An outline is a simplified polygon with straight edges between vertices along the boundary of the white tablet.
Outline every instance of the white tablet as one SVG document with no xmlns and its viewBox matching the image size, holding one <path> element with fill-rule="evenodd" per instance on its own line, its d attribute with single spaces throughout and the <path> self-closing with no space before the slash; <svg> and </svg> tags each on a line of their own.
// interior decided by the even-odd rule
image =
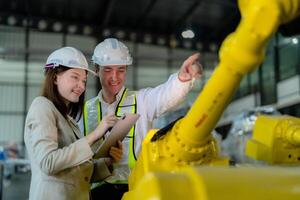
<svg viewBox="0 0 300 200">
<path fill-rule="evenodd" d="M 138 114 L 133 114 L 127 113 L 122 118 L 118 120 L 111 130 L 110 133 L 106 134 L 105 137 L 104 141 L 98 147 L 94 156 L 96 158 L 104 157 L 108 157 L 109 155 L 109 150 L 111 146 L 116 146 L 118 140 L 122 141 L 129 132 L 132 126 L 135 124 L 138 119 L 140 115 Z"/>
</svg>

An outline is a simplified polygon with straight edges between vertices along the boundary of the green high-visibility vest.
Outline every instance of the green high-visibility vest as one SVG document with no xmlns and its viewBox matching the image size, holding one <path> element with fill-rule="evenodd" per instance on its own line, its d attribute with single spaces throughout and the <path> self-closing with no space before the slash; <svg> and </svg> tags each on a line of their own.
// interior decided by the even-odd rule
<svg viewBox="0 0 300 200">
<path fill-rule="evenodd" d="M 84 133 L 85 136 L 95 129 L 101 120 L 102 118 L 102 114 L 101 103 L 99 100 L 98 96 L 86 102 L 85 102 L 83 111 Z M 118 103 L 115 111 L 115 115 L 118 117 L 122 117 L 125 113 L 130 113 L 135 114 L 137 110 L 136 95 L 135 91 L 130 91 L 129 92 L 127 88 L 125 88 Z M 135 166 L 136 158 L 134 150 L 134 144 L 135 124 L 130 130 L 128 135 L 126 137 L 130 138 L 129 142 L 128 163 L 129 168 L 131 169 Z"/>
</svg>

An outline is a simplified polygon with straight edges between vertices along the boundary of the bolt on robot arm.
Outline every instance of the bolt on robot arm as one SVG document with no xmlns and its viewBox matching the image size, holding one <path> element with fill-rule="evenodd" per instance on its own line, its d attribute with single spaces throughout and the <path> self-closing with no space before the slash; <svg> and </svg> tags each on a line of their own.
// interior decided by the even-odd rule
<svg viewBox="0 0 300 200">
<path fill-rule="evenodd" d="M 124 199 L 131 199 L 135 189 L 142 179 L 150 172 L 175 172 L 185 166 L 191 165 L 210 164 L 217 159 L 218 155 L 216 144 L 212 138 L 211 133 L 221 115 L 230 101 L 243 76 L 256 68 L 264 59 L 266 44 L 268 40 L 277 29 L 280 24 L 285 23 L 296 17 L 300 14 L 300 0 L 262 0 L 258 1 L 250 0 L 239 0 L 239 6 L 241 13 L 241 20 L 238 27 L 235 32 L 228 36 L 223 43 L 220 52 L 220 62 L 210 79 L 185 117 L 177 122 L 174 126 L 167 134 L 151 143 L 151 140 L 157 131 L 150 131 L 144 141 L 141 153 L 129 180 L 129 185 L 130 191 L 124 195 Z"/>
</svg>

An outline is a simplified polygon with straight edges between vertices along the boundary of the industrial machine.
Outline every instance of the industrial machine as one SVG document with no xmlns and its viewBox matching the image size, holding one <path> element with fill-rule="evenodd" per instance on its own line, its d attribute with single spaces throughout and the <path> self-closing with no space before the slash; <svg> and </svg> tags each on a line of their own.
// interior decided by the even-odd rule
<svg viewBox="0 0 300 200">
<path fill-rule="evenodd" d="M 264 115 L 258 118 L 255 123 L 252 139 L 248 140 L 246 148 L 246 153 L 248 156 L 257 160 L 265 161 L 267 163 L 274 165 L 280 164 L 281 165 L 300 165 L 300 118 L 297 118 L 289 116 L 280 116 L 272 117 Z"/>
<path fill-rule="evenodd" d="M 253 132 L 255 123 L 258 117 L 262 115 L 277 116 L 281 115 L 279 111 L 272 106 L 262 106 L 260 107 L 252 108 L 241 112 L 233 118 L 231 126 L 225 139 L 221 141 L 221 155 L 229 157 L 232 162 L 236 165 L 248 163 L 254 164 L 257 163 L 261 163 L 261 162 L 246 155 L 246 145 L 249 140 L 253 137 Z"/>
<path fill-rule="evenodd" d="M 145 199 L 194 199 L 213 200 L 242 199 L 246 200 L 261 199 L 300 199 L 300 169 L 295 167 L 269 166 L 271 165 L 229 167 L 228 159 L 219 157 L 218 147 L 211 133 L 238 86 L 243 76 L 253 70 L 263 61 L 268 40 L 281 24 L 285 24 L 300 15 L 300 0 L 238 0 L 241 13 L 241 20 L 236 30 L 225 39 L 220 50 L 220 62 L 210 79 L 185 117 L 177 121 L 172 128 L 158 131 L 154 130 L 149 131 L 144 141 L 141 153 L 129 179 L 129 190 L 122 198 L 126 200 Z M 276 118 L 266 117 L 258 120 L 258 124 L 254 129 L 254 138 L 247 146 L 247 153 L 256 159 L 266 160 L 272 163 L 300 164 L 299 133 L 298 129 L 299 120 L 286 117 Z M 288 151 L 293 149 L 290 160 Z M 273 151 L 280 145 L 279 151 Z M 269 134 L 263 135 L 267 130 Z M 289 128 L 291 123 L 293 128 Z M 268 130 L 264 127 L 269 126 Z"/>
</svg>

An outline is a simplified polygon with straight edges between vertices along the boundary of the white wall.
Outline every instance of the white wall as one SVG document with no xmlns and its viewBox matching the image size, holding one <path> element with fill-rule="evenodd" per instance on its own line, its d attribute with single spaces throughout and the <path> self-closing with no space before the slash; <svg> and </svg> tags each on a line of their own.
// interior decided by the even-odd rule
<svg viewBox="0 0 300 200">
<path fill-rule="evenodd" d="M 259 94 L 251 94 L 247 96 L 246 96 L 235 101 L 229 104 L 218 123 L 217 126 L 221 126 L 227 124 L 228 124 L 240 113 L 247 110 L 250 110 L 260 105 L 259 101 L 260 97 Z"/>
<path fill-rule="evenodd" d="M 24 29 L 0 27 L 0 67 L 1 71 L 0 76 L 0 142 L 23 142 L 23 125 L 25 113 L 34 98 L 39 95 L 41 84 L 44 78 L 43 73 L 43 67 L 48 56 L 52 51 L 61 47 L 63 40 L 63 35 L 58 33 L 44 33 L 36 31 L 31 31 L 29 39 L 29 54 L 28 71 L 27 104 L 24 109 L 25 77 L 25 34 Z M 130 42 L 123 42 L 128 46 L 131 53 L 136 64 L 128 67 L 127 74 L 126 86 L 132 89 L 135 83 L 137 83 L 137 88 L 154 87 L 166 81 L 171 73 L 177 72 L 185 59 L 192 55 L 193 51 L 181 49 L 174 49 L 171 51 L 166 47 L 142 44 L 137 44 L 136 49 L 134 44 Z M 92 37 L 84 36 L 67 35 L 66 40 L 66 45 L 76 47 L 84 52 L 90 62 L 93 49 L 97 44 L 96 40 Z M 88 83 L 86 97 L 88 99 L 96 95 L 98 91 L 96 84 L 99 80 L 91 74 L 88 78 Z M 201 62 L 206 64 L 203 68 L 210 73 L 212 67 L 217 61 L 217 55 L 209 54 L 202 55 Z M 194 88 L 187 98 L 186 102 L 189 106 L 198 95 L 201 90 L 205 80 L 196 81 Z M 2 50 L 7 50 L 4 54 Z M 137 73 L 137 77 L 133 76 Z M 209 77 L 205 75 L 205 79 Z M 137 70 L 135 74 L 134 70 Z"/>
<path fill-rule="evenodd" d="M 295 104 L 300 102 L 300 79 L 299 75 L 297 75 L 295 76 L 280 82 L 277 85 L 277 108 L 280 108 Z"/>
<path fill-rule="evenodd" d="M 26 108 L 24 108 L 25 98 L 25 33 L 23 29 L 13 27 L 7 28 L 0 26 L 0 80 L 0 143 L 7 142 L 12 142 L 21 143 L 23 140 L 23 129 L 26 111 L 27 111 L 33 99 L 39 95 L 42 82 L 44 78 L 43 71 L 43 67 L 49 54 L 54 50 L 62 47 L 63 35 L 56 33 L 43 33 L 35 31 L 31 31 L 29 35 L 29 52 L 27 92 L 27 103 Z M 96 44 L 96 40 L 90 37 L 71 36 L 67 36 L 67 46 L 73 46 L 79 48 L 87 54 L 91 55 L 90 49 L 93 49 Z M 90 98 L 97 93 L 96 84 L 97 78 L 89 75 L 88 80 L 88 89 L 85 97 Z"/>
</svg>

